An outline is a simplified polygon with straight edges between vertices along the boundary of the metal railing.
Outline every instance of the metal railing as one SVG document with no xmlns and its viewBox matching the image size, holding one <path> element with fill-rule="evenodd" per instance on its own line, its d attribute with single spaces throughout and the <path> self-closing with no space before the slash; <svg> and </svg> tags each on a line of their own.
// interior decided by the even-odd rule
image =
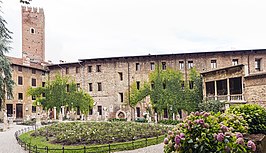
<svg viewBox="0 0 266 153">
<path fill-rule="evenodd" d="M 38 127 L 29 127 L 22 129 L 15 132 L 15 137 L 19 145 L 25 149 L 23 150 L 27 150 L 31 153 L 52 153 L 56 152 L 69 153 L 77 152 L 84 153 L 110 153 L 115 151 L 132 150 L 134 149 L 146 147 L 152 145 L 158 144 L 162 142 L 163 142 L 164 136 L 165 135 L 158 136 L 151 138 L 146 138 L 139 140 L 133 140 L 128 142 L 116 143 L 109 143 L 104 145 L 92 146 L 85 146 L 78 148 L 68 148 L 62 145 L 62 148 L 49 148 L 48 146 L 42 147 L 36 146 L 38 145 L 33 145 L 30 143 L 25 142 L 20 139 L 19 136 L 24 133 L 33 130 L 37 130 Z"/>
</svg>

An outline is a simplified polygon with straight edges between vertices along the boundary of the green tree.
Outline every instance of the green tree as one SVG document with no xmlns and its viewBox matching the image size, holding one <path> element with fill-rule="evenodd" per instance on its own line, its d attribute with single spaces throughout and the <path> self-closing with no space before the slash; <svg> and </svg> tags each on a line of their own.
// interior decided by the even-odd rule
<svg viewBox="0 0 266 153">
<path fill-rule="evenodd" d="M 9 35 L 13 33 L 9 31 L 6 26 L 7 22 L 5 21 L 1 15 L 0 16 L 0 101 L 2 101 L 1 106 L 1 108 L 5 110 L 6 108 L 5 99 L 5 95 L 13 97 L 12 92 L 14 83 L 12 79 L 12 73 L 10 63 L 8 59 L 4 54 L 9 52 L 9 51 L 11 47 L 9 46 L 11 42 L 12 37 Z"/>
</svg>

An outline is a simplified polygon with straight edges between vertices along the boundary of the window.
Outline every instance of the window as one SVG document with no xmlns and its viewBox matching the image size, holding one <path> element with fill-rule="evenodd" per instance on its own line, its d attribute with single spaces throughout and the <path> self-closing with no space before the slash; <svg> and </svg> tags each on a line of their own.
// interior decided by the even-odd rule
<svg viewBox="0 0 266 153">
<path fill-rule="evenodd" d="M 151 89 L 155 89 L 153 88 L 155 87 L 153 81 L 151 84 Z"/>
<path fill-rule="evenodd" d="M 137 118 L 138 117 L 140 117 L 140 107 L 136 107 Z"/>
<path fill-rule="evenodd" d="M 166 62 L 162 62 L 162 70 L 166 70 Z"/>
<path fill-rule="evenodd" d="M 92 83 L 89 83 L 89 90 L 90 92 L 93 91 Z"/>
<path fill-rule="evenodd" d="M 92 66 L 88 66 L 88 73 L 91 73 L 92 71 Z"/>
<path fill-rule="evenodd" d="M 42 82 L 42 87 L 45 87 L 46 82 Z"/>
<path fill-rule="evenodd" d="M 69 74 L 69 68 L 67 68 L 69 67 L 65 68 L 66 74 Z"/>
<path fill-rule="evenodd" d="M 102 106 L 98 106 L 98 111 L 99 115 L 102 115 Z"/>
<path fill-rule="evenodd" d="M 18 76 L 18 85 L 23 85 L 23 78 L 20 76 Z"/>
<path fill-rule="evenodd" d="M 119 93 L 120 98 L 120 102 L 123 102 L 123 93 Z"/>
<path fill-rule="evenodd" d="M 89 115 L 93 115 L 93 108 L 90 108 L 89 111 Z"/>
<path fill-rule="evenodd" d="M 45 93 L 42 93 L 42 97 L 45 97 Z"/>
<path fill-rule="evenodd" d="M 34 96 L 32 96 L 32 100 L 36 100 L 36 97 Z"/>
<path fill-rule="evenodd" d="M 18 93 L 18 100 L 23 100 L 23 93 Z"/>
<path fill-rule="evenodd" d="M 193 81 L 189 81 L 189 88 L 192 89 L 193 89 L 194 83 Z"/>
<path fill-rule="evenodd" d="M 123 76 L 122 72 L 118 72 L 120 80 L 121 82 L 123 80 Z"/>
<path fill-rule="evenodd" d="M 139 71 L 140 69 L 140 63 L 136 63 L 136 71 Z"/>
<path fill-rule="evenodd" d="M 30 33 L 33 34 L 35 33 L 35 29 L 34 28 L 30 28 Z"/>
<path fill-rule="evenodd" d="M 255 59 L 255 70 L 260 71 L 261 71 L 261 59 Z"/>
<path fill-rule="evenodd" d="M 96 65 L 96 72 L 101 72 L 101 65 Z"/>
<path fill-rule="evenodd" d="M 184 69 L 184 61 L 179 61 L 179 69 L 182 70 Z"/>
<path fill-rule="evenodd" d="M 188 61 L 188 67 L 189 69 L 193 68 L 193 61 Z"/>
<path fill-rule="evenodd" d="M 36 79 L 34 78 L 32 78 L 32 86 L 34 86 L 35 88 L 36 84 Z"/>
<path fill-rule="evenodd" d="M 211 67 L 212 69 L 217 68 L 217 64 L 216 60 L 211 60 Z"/>
<path fill-rule="evenodd" d="M 22 72 L 22 67 L 20 66 L 18 66 L 18 71 Z"/>
<path fill-rule="evenodd" d="M 32 113 L 36 113 L 36 106 L 32 106 Z"/>
<path fill-rule="evenodd" d="M 166 83 L 164 81 L 163 85 L 163 89 L 166 89 Z"/>
<path fill-rule="evenodd" d="M 66 91 L 69 92 L 70 90 L 70 85 L 68 83 L 66 86 Z"/>
<path fill-rule="evenodd" d="M 81 87 L 80 88 L 80 83 L 78 83 L 76 84 L 77 90 L 78 91 L 79 91 Z"/>
<path fill-rule="evenodd" d="M 76 73 L 80 73 L 80 67 L 76 67 Z"/>
<path fill-rule="evenodd" d="M 36 74 L 36 70 L 34 69 L 32 69 L 32 74 Z"/>
<path fill-rule="evenodd" d="M 238 59 L 233 59 L 232 62 L 233 67 L 234 65 L 238 65 Z"/>
<path fill-rule="evenodd" d="M 163 113 L 164 118 L 168 118 L 168 111 L 165 107 L 164 111 L 164 115 Z"/>
<path fill-rule="evenodd" d="M 12 98 L 12 96 L 11 95 L 7 95 L 7 100 L 11 100 Z"/>
<path fill-rule="evenodd" d="M 151 62 L 150 65 L 151 70 L 155 70 L 155 63 L 153 62 Z"/>
<path fill-rule="evenodd" d="M 136 82 L 137 86 L 138 91 L 140 88 L 140 82 L 138 81 Z"/>
<path fill-rule="evenodd" d="M 102 84 L 100 83 L 98 83 L 98 91 L 102 91 Z"/>
</svg>

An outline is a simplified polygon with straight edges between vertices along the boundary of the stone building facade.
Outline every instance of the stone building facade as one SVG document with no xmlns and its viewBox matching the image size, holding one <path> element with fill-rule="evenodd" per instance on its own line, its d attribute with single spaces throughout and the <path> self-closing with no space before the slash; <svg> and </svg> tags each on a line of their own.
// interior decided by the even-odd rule
<svg viewBox="0 0 266 153">
<path fill-rule="evenodd" d="M 123 117 L 129 119 L 137 117 L 143 117 L 149 104 L 149 96 L 133 109 L 129 108 L 126 94 L 130 92 L 130 86 L 135 81 L 139 86 L 143 86 L 144 82 L 148 80 L 149 73 L 155 70 L 155 65 L 160 65 L 161 69 L 171 68 L 182 72 L 184 81 L 189 81 L 189 70 L 193 67 L 202 74 L 204 83 L 203 87 L 204 98 L 226 100 L 229 105 L 235 103 L 259 103 L 265 105 L 266 75 L 266 49 L 225 51 L 216 51 L 192 53 L 169 54 L 136 56 L 116 57 L 85 59 L 81 59 L 77 62 L 71 63 L 50 64 L 45 62 L 44 21 L 44 14 L 42 9 L 30 8 L 22 7 L 22 23 L 23 37 L 22 58 L 17 59 L 10 57 L 13 69 L 13 78 L 16 83 L 14 91 L 14 99 L 8 98 L 7 102 L 8 114 L 12 115 L 17 118 L 25 118 L 28 116 L 34 117 L 35 108 L 32 104 L 32 97 L 26 97 L 26 90 L 30 87 L 43 86 L 47 80 L 53 80 L 56 74 L 70 77 L 76 82 L 78 87 L 89 93 L 94 99 L 94 107 L 90 112 L 88 117 L 92 120 L 105 120 L 109 118 Z M 21 99 L 21 92 L 24 97 Z M 21 78 L 22 77 L 23 82 L 21 85 Z"/>
</svg>

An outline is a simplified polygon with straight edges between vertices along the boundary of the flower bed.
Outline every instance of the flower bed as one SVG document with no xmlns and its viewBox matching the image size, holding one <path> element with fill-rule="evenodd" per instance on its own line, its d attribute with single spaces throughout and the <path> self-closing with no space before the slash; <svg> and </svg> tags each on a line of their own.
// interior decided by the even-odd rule
<svg viewBox="0 0 266 153">
<path fill-rule="evenodd" d="M 165 134 L 169 128 L 164 126 L 144 124 L 140 124 L 129 122 L 72 122 L 67 123 L 60 123 L 38 129 L 35 135 L 35 132 L 31 134 L 32 137 L 36 136 L 47 137 L 47 135 L 51 143 L 69 145 L 104 144 L 119 142 L 123 142 L 135 140 L 143 138 L 147 138 L 159 136 Z"/>
</svg>

